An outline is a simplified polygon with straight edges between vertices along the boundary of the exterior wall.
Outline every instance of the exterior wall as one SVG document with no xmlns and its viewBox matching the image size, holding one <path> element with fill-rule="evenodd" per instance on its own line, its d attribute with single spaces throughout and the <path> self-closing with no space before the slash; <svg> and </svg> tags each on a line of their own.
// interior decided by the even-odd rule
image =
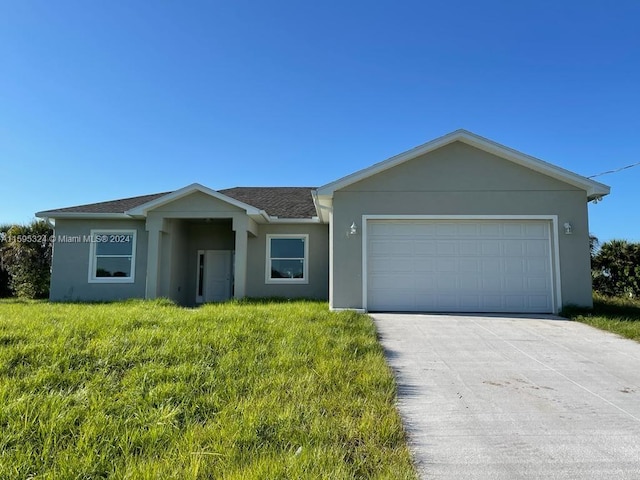
<svg viewBox="0 0 640 480">
<path fill-rule="evenodd" d="M 170 252 L 169 258 L 163 261 L 161 267 L 161 274 L 163 279 L 168 278 L 168 283 L 165 279 L 161 291 L 162 295 L 172 299 L 179 304 L 186 304 L 189 298 L 188 293 L 187 260 L 187 250 L 188 238 L 185 231 L 185 222 L 180 220 L 169 220 L 170 226 L 170 238 L 166 240 L 170 242 L 163 250 L 163 258 L 166 252 Z M 170 271 L 165 273 L 164 268 L 170 266 Z M 163 234 L 163 241 L 165 236 L 167 234 Z"/>
<path fill-rule="evenodd" d="M 222 201 L 200 192 L 196 192 L 158 207 L 149 212 L 149 217 L 157 216 L 170 217 L 184 217 L 188 218 L 196 213 L 212 213 L 210 214 L 231 212 L 236 213 L 245 212 L 240 208 Z"/>
<path fill-rule="evenodd" d="M 353 221 L 361 227 L 364 215 L 556 215 L 559 225 L 569 222 L 573 227 L 573 236 L 559 232 L 559 243 L 562 299 L 563 305 L 572 304 L 586 306 L 592 305 L 588 234 L 587 203 L 586 192 L 462 143 L 454 143 L 335 192 L 333 202 L 333 284 L 332 307 L 337 308 L 363 308 L 362 287 L 362 235 L 347 237 L 346 232 Z"/>
<path fill-rule="evenodd" d="M 137 230 L 136 237 L 135 278 L 134 283 L 88 283 L 89 269 L 90 243 L 86 242 L 63 243 L 59 241 L 55 242 L 53 251 L 50 299 L 54 301 L 109 301 L 130 298 L 145 298 L 147 251 L 147 234 L 144 221 L 130 220 L 79 220 L 57 219 L 54 233 L 57 240 L 62 236 L 89 236 L 92 229 L 133 229 Z"/>
<path fill-rule="evenodd" d="M 329 268 L 328 225 L 324 224 L 287 224 L 271 225 L 259 225 L 258 237 L 249 237 L 248 244 L 247 286 L 246 292 L 248 297 L 274 297 L 328 299 L 328 272 Z M 266 234 L 309 234 L 309 263 L 308 268 L 309 284 L 269 284 L 265 283 L 266 261 Z"/>
</svg>

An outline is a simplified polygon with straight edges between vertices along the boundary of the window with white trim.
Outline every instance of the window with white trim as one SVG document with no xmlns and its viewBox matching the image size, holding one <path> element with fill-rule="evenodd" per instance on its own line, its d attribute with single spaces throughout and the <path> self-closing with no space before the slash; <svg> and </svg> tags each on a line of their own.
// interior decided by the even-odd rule
<svg viewBox="0 0 640 480">
<path fill-rule="evenodd" d="M 136 230 L 92 230 L 90 241 L 89 283 L 134 283 L 135 276 Z"/>
<path fill-rule="evenodd" d="M 280 235 L 267 235 L 266 240 L 267 247 L 266 256 L 266 283 L 308 283 L 308 235 L 290 234 L 282 234 Z"/>
</svg>

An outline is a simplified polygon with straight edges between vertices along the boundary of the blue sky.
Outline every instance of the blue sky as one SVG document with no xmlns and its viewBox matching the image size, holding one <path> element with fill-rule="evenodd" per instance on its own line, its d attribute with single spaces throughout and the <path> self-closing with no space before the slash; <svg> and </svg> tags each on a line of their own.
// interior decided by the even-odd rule
<svg viewBox="0 0 640 480">
<path fill-rule="evenodd" d="M 640 3 L 636 1 L 447 1 L 415 2 L 185 1 L 5 1 L 0 1 L 0 222 L 28 222 L 36 211 L 176 189 L 196 181 L 215 189 L 237 186 L 318 186 L 461 127 L 586 176 L 640 161 Z M 640 241 L 640 170 L 639 166 L 597 179 L 612 186 L 612 194 L 590 209 L 591 231 L 602 239 L 621 238 Z"/>
</svg>

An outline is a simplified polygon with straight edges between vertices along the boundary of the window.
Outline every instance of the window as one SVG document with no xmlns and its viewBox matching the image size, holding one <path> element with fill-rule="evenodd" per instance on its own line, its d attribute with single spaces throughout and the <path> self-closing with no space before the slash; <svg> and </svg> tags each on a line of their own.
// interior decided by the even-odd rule
<svg viewBox="0 0 640 480">
<path fill-rule="evenodd" d="M 133 283 L 135 274 L 135 258 L 136 230 L 92 230 L 90 239 L 89 283 Z"/>
<path fill-rule="evenodd" d="M 308 283 L 308 235 L 267 235 L 267 250 L 266 257 L 267 261 L 266 270 L 266 283 Z"/>
</svg>

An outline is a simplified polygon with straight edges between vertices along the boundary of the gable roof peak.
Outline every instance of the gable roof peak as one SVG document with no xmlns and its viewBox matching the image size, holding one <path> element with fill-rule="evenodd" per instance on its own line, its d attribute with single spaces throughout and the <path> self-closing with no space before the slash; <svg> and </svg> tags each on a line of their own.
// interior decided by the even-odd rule
<svg viewBox="0 0 640 480">
<path fill-rule="evenodd" d="M 586 191 L 589 200 L 607 195 L 610 190 L 608 186 L 526 154 L 464 129 L 456 130 L 361 170 L 318 188 L 317 196 L 332 197 L 335 191 L 413 159 L 443 147 L 456 141 L 460 141 L 474 147 L 509 161 L 572 185 Z"/>
</svg>

